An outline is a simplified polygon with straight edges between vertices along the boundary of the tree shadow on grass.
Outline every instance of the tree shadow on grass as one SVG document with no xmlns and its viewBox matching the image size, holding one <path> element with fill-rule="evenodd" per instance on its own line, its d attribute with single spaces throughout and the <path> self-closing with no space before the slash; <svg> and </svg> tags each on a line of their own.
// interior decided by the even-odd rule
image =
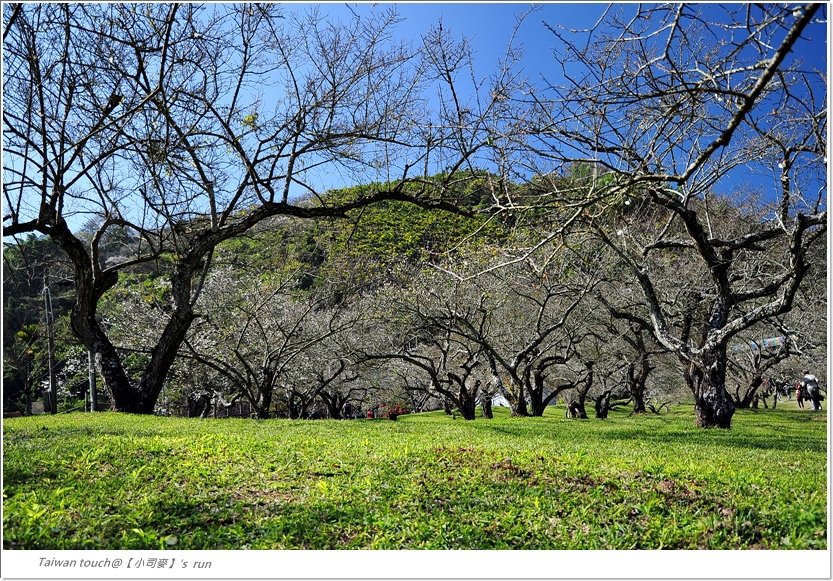
<svg viewBox="0 0 833 581">
<path fill-rule="evenodd" d="M 228 504 L 217 510 L 209 505 L 199 506 L 188 500 L 174 500 L 158 504 L 154 511 L 158 516 L 147 526 L 163 528 L 168 533 L 177 535 L 181 543 L 175 548 L 219 550 L 254 549 L 280 550 L 287 549 L 320 550 L 369 548 L 380 525 L 372 523 L 374 511 L 362 506 L 325 501 L 305 502 L 277 502 Z M 181 517 L 172 519 L 175 514 Z"/>
<path fill-rule="evenodd" d="M 652 434 L 642 433 L 636 436 L 633 430 L 619 430 L 613 429 L 597 433 L 599 439 L 618 441 L 625 441 L 632 440 L 636 437 L 646 441 L 662 444 L 684 444 L 689 445 L 693 443 L 743 449 L 774 451 L 779 451 L 787 453 L 808 452 L 825 454 L 827 449 L 826 442 L 822 439 L 809 437 L 800 439 L 778 434 L 759 435 L 745 434 L 715 429 L 700 429 L 696 432 L 682 431 L 664 431 Z"/>
<path fill-rule="evenodd" d="M 625 442 L 630 441 L 654 442 L 658 444 L 711 445 L 742 449 L 783 452 L 788 454 L 803 452 L 826 454 L 827 446 L 824 432 L 809 434 L 801 432 L 802 423 L 814 421 L 822 421 L 808 415 L 789 419 L 795 422 L 787 429 L 783 426 L 774 424 L 769 426 L 763 425 L 753 427 L 746 424 L 727 430 L 690 427 L 686 428 L 655 421 L 660 418 L 651 418 L 647 421 L 629 420 L 627 424 L 612 423 L 608 420 L 590 420 L 578 429 L 571 425 L 569 435 L 558 431 L 558 423 L 536 432 L 536 438 L 542 438 L 555 442 L 565 442 L 568 437 L 574 442 L 578 437 L 592 440 Z M 477 427 L 486 431 L 514 438 L 523 438 L 524 434 L 516 430 L 482 421 Z"/>
</svg>

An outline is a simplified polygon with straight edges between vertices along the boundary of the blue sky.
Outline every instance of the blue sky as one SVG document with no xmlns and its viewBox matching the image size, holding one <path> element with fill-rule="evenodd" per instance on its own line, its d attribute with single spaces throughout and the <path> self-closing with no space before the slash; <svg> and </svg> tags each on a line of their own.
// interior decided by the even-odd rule
<svg viewBox="0 0 833 581">
<path fill-rule="evenodd" d="M 332 20 L 348 23 L 357 16 L 364 17 L 375 11 L 395 9 L 402 21 L 393 30 L 394 39 L 409 42 L 417 49 L 422 43 L 422 37 L 440 22 L 454 40 L 466 39 L 472 49 L 475 74 L 479 79 L 487 78 L 496 72 L 511 43 L 514 49 L 521 49 L 523 54 L 521 76 L 536 84 L 544 74 L 549 81 L 558 81 L 553 53 L 557 40 L 544 24 L 544 20 L 554 28 L 583 29 L 593 26 L 605 10 L 606 4 L 552 4 L 536 5 L 527 3 L 313 3 L 284 4 L 284 10 L 302 12 L 314 7 Z M 317 174 L 313 181 L 316 187 L 323 189 L 344 187 L 350 180 L 328 166 Z M 470 99 L 472 88 L 470 79 L 462 76 L 455 87 L 464 102 Z M 521 16 L 523 20 L 513 42 L 512 35 Z M 433 107 L 438 105 L 434 97 L 426 95 Z M 431 171 L 442 171 L 439 165 Z M 400 175 L 397 168 L 393 174 Z"/>
<path fill-rule="evenodd" d="M 456 37 L 465 36 L 470 42 L 474 52 L 476 73 L 485 76 L 494 71 L 508 46 L 516 22 L 521 15 L 526 14 L 515 41 L 515 46 L 522 48 L 524 55 L 522 63 L 524 77 L 534 84 L 538 84 L 543 76 L 557 85 L 561 80 L 552 51 L 560 44 L 544 23 L 554 28 L 584 30 L 593 26 L 604 13 L 609 4 L 601 3 L 551 3 L 535 5 L 526 3 L 380 3 L 334 4 L 322 5 L 322 10 L 346 19 L 356 14 L 363 15 L 374 9 L 395 6 L 403 21 L 396 30 L 404 38 L 418 44 L 421 35 L 442 20 L 444 28 Z M 828 71 L 828 53 L 825 24 L 818 22 L 809 26 L 787 61 L 799 57 L 809 70 Z M 778 189 L 779 179 L 770 169 L 762 168 L 749 168 L 744 172 L 743 185 L 751 190 L 772 192 Z M 725 21 L 727 11 L 744 11 L 746 4 L 703 3 L 696 6 L 708 20 Z M 736 182 L 730 181 L 718 185 L 718 189 L 737 192 Z M 636 4 L 626 4 L 623 9 L 627 12 L 636 10 Z M 826 18 L 826 13 L 820 12 L 816 20 Z M 819 90 L 818 95 L 825 99 L 825 91 Z"/>
<path fill-rule="evenodd" d="M 403 20 L 398 30 L 405 38 L 418 42 L 421 35 L 441 21 L 446 29 L 458 37 L 464 36 L 469 40 L 474 50 L 475 64 L 479 73 L 488 74 L 501 59 L 510 41 L 513 29 L 519 17 L 529 12 L 536 5 L 525 3 L 362 3 L 358 4 L 328 4 L 321 7 L 326 11 L 347 17 L 353 13 L 363 14 L 375 8 L 395 6 Z M 588 3 L 584 4 L 550 4 L 538 5 L 533 12 L 526 17 L 519 31 L 518 44 L 523 48 L 525 56 L 525 72 L 536 79 L 540 71 L 545 71 L 552 62 L 552 50 L 555 44 L 552 33 L 547 30 L 541 21 L 567 28 L 586 28 L 593 25 L 605 8 L 605 4 Z"/>
<path fill-rule="evenodd" d="M 476 64 L 483 72 L 488 72 L 501 57 L 510 39 L 514 25 L 518 18 L 534 7 L 534 11 L 527 16 L 519 32 L 519 39 L 525 53 L 525 69 L 531 80 L 548 71 L 552 62 L 552 51 L 556 44 L 553 34 L 544 26 L 544 22 L 555 28 L 586 29 L 592 26 L 604 12 L 608 4 L 591 2 L 579 3 L 481 3 L 338 3 L 318 4 L 323 11 L 349 18 L 353 13 L 364 14 L 375 8 L 395 7 L 404 20 L 398 30 L 405 37 L 410 37 L 415 41 L 431 27 L 442 20 L 446 28 L 456 35 L 470 39 L 475 52 Z M 825 25 L 814 23 L 803 37 L 810 42 L 801 42 L 796 48 L 796 55 L 821 70 L 827 70 L 827 47 Z M 699 6 L 705 15 L 719 15 L 728 8 L 738 4 L 704 3 Z"/>
<path fill-rule="evenodd" d="M 315 5 L 323 12 L 337 19 L 349 20 L 356 14 L 363 15 L 376 8 L 395 7 L 403 20 L 395 32 L 404 39 L 419 45 L 421 36 L 442 20 L 445 29 L 457 37 L 464 36 L 470 41 L 473 49 L 477 76 L 486 76 L 495 70 L 506 50 L 518 17 L 529 12 L 533 5 L 526 3 L 361 3 L 355 4 L 329 3 Z M 544 22 L 555 28 L 574 29 L 586 29 L 594 24 L 605 11 L 607 4 L 597 3 L 549 3 L 536 6 L 534 11 L 528 14 L 520 28 L 515 44 L 524 51 L 523 72 L 529 81 L 538 82 L 543 74 L 554 83 L 560 82 L 553 52 L 558 43 L 553 34 L 544 26 Z M 802 59 L 810 68 L 827 71 L 827 52 L 825 24 L 813 24 L 805 34 L 805 40 L 798 43 L 794 56 Z M 740 5 L 714 4 L 700 4 L 699 9 L 706 13 L 717 14 Z M 340 187 L 338 175 L 328 173 L 326 178 L 322 176 L 322 185 L 329 187 Z M 284 5 L 286 11 L 303 11 L 313 5 L 297 3 Z M 759 175 L 757 179 L 773 183 L 772 173 Z M 625 5 L 625 10 L 635 10 L 636 4 Z"/>
</svg>

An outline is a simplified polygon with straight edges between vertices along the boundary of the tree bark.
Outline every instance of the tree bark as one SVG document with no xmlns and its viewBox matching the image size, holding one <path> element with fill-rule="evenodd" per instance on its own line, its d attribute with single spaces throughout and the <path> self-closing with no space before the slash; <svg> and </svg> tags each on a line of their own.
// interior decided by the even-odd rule
<svg viewBox="0 0 833 581">
<path fill-rule="evenodd" d="M 270 386 L 266 388 L 261 388 L 257 401 L 252 403 L 255 410 L 255 414 L 258 419 L 269 419 L 272 399 L 272 390 Z M 288 400 L 288 406 L 291 411 L 292 402 Z"/>
<path fill-rule="evenodd" d="M 153 413 L 157 399 L 193 319 L 191 300 L 192 279 L 198 268 L 205 253 L 192 253 L 185 262 L 180 263 L 172 279 L 172 291 L 175 307 L 158 343 L 153 348 L 150 359 L 137 386 L 132 385 L 117 351 L 97 320 L 97 305 L 102 295 L 116 284 L 118 276 L 115 272 L 102 270 L 96 265 L 80 240 L 73 235 L 64 221 L 60 219 L 48 232 L 56 243 L 72 261 L 75 273 L 75 299 L 70 318 L 72 330 L 88 349 L 94 353 L 101 369 L 101 373 L 115 411 L 143 414 Z"/>
<path fill-rule="evenodd" d="M 451 400 L 458 409 L 464 419 L 469 420 L 475 419 L 477 398 L 479 391 L 479 381 L 476 381 L 474 386 L 470 389 L 466 386 L 467 380 L 467 375 L 462 376 L 452 373 L 448 374 L 451 385 L 456 386 L 456 390 L 446 389 L 439 385 L 435 386 L 437 390 Z"/>
<path fill-rule="evenodd" d="M 289 419 L 294 419 L 292 420 L 300 419 L 302 414 L 302 407 L 301 403 L 297 402 L 295 396 L 291 393 L 287 399 L 287 411 Z"/>
<path fill-rule="evenodd" d="M 517 384 L 512 380 L 513 389 L 506 389 L 502 381 L 500 381 L 499 385 L 501 393 L 509 404 L 511 417 L 525 417 L 530 415 L 528 410 L 525 392 L 527 391 L 522 384 Z"/>
<path fill-rule="evenodd" d="M 530 398 L 531 415 L 534 417 L 542 417 L 547 407 L 553 401 L 557 398 L 559 394 L 572 386 L 570 384 L 566 384 L 551 386 L 550 393 L 545 396 L 545 374 L 539 367 L 531 372 L 531 383 L 527 388 Z"/>
<path fill-rule="evenodd" d="M 32 416 L 32 387 L 31 382 L 29 378 L 30 371 L 27 366 L 26 377 L 24 384 L 24 412 L 26 416 Z"/>
<path fill-rule="evenodd" d="M 529 416 L 525 395 L 525 388 L 521 382 L 512 377 L 508 378 L 511 385 L 512 386 L 508 387 L 501 376 L 494 358 L 490 357 L 488 358 L 492 379 L 493 385 L 497 392 L 501 394 L 508 403 L 510 408 L 511 416 L 518 417 Z"/>
<path fill-rule="evenodd" d="M 744 394 L 741 396 L 738 389 L 736 393 L 736 397 L 732 398 L 735 409 L 747 409 L 753 406 L 759 389 L 763 382 L 763 378 L 759 376 L 755 376 L 751 380 L 749 385 Z"/>
<path fill-rule="evenodd" d="M 552 398 L 544 399 L 544 376 L 540 371 L 536 370 L 532 374 L 532 385 L 530 385 L 528 390 L 530 398 L 531 413 L 533 417 L 542 417 L 546 406 Z"/>
<path fill-rule="evenodd" d="M 467 420 L 474 420 L 476 416 L 476 399 L 475 394 L 471 394 L 465 391 L 461 393 L 458 404 L 459 409 L 463 418 Z"/>
<path fill-rule="evenodd" d="M 483 398 L 482 409 L 482 414 L 484 418 L 489 419 L 493 419 L 492 400 L 491 396 L 487 396 Z"/>
<path fill-rule="evenodd" d="M 719 345 L 711 351 L 706 353 L 700 366 L 695 366 L 687 378 L 695 398 L 695 419 L 697 427 L 716 427 L 724 429 L 730 429 L 735 406 L 725 386 L 726 376 L 726 368 L 728 359 L 725 345 Z"/>
<path fill-rule="evenodd" d="M 638 414 L 646 414 L 646 408 L 644 394 L 644 390 L 638 390 L 636 391 L 632 391 L 631 394 L 633 398 L 633 413 Z"/>
<path fill-rule="evenodd" d="M 633 413 L 638 414 L 646 413 L 645 398 L 645 394 L 647 379 L 652 369 L 646 353 L 644 351 L 644 346 L 640 333 L 639 341 L 643 351 L 640 355 L 638 362 L 629 364 L 627 375 L 629 393 L 633 400 Z"/>
<path fill-rule="evenodd" d="M 530 415 L 527 406 L 525 395 L 523 389 L 520 389 L 518 395 L 513 407 L 512 405 L 512 411 L 511 415 L 517 417 L 526 417 Z"/>
<path fill-rule="evenodd" d="M 607 390 L 597 397 L 594 402 L 595 412 L 595 417 L 598 419 L 606 419 L 608 416 L 610 408 L 610 402 L 612 390 Z"/>
<path fill-rule="evenodd" d="M 593 384 L 594 378 L 594 368 L 595 362 L 591 361 L 585 363 L 586 375 L 581 386 L 576 389 L 576 398 L 568 404 L 568 410 L 572 417 L 580 419 L 588 419 L 586 411 L 586 400 L 589 392 Z"/>
<path fill-rule="evenodd" d="M 569 417 L 576 419 L 588 419 L 584 405 L 584 403 L 576 400 L 570 401 L 567 405 L 567 410 Z"/>
<path fill-rule="evenodd" d="M 451 403 L 448 397 L 443 397 L 443 410 L 446 415 L 452 415 L 452 410 Z"/>
<path fill-rule="evenodd" d="M 330 419 L 343 419 L 344 415 L 343 411 L 345 407 L 348 397 L 337 392 L 329 393 L 326 391 L 322 391 L 319 395 L 326 405 Z"/>
</svg>

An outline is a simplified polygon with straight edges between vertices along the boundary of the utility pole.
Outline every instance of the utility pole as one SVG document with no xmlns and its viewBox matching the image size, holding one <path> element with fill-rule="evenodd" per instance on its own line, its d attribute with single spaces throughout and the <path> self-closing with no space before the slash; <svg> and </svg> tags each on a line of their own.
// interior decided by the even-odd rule
<svg viewBox="0 0 833 581">
<path fill-rule="evenodd" d="M 91 348 L 88 352 L 88 373 L 89 383 L 90 405 L 89 411 L 93 412 L 97 410 L 97 396 L 94 363 L 94 356 Z"/>
<path fill-rule="evenodd" d="M 48 276 L 44 278 L 44 288 L 42 292 L 44 297 L 45 311 L 45 315 L 47 330 L 48 354 L 49 386 L 49 408 L 51 414 L 57 414 L 57 383 L 55 375 L 55 368 L 54 353 L 55 349 L 54 332 L 54 317 L 51 294 L 48 284 Z"/>
</svg>

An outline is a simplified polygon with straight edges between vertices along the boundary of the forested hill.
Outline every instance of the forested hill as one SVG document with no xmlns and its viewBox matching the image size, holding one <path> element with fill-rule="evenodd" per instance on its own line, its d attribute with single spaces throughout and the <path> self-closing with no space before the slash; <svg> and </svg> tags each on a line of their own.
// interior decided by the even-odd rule
<svg viewBox="0 0 833 581">
<path fill-rule="evenodd" d="M 506 225 L 487 211 L 488 192 L 477 190 L 476 179 L 465 201 L 467 207 L 476 209 L 474 216 L 470 217 L 441 210 L 427 210 L 407 202 L 385 201 L 350 212 L 346 218 L 313 221 L 283 217 L 273 219 L 259 226 L 249 235 L 226 242 L 218 248 L 215 264 L 263 272 L 299 272 L 302 288 L 349 281 L 361 287 L 389 281 L 398 266 L 407 265 L 413 267 L 430 263 L 445 263 L 454 257 L 483 245 L 502 243 L 510 233 Z M 351 197 L 366 194 L 374 185 L 329 192 L 322 202 L 342 202 Z"/>
<path fill-rule="evenodd" d="M 387 201 L 350 212 L 346 218 L 310 220 L 280 216 L 263 222 L 243 236 L 226 241 L 217 248 L 212 261 L 212 270 L 228 270 L 242 277 L 256 276 L 265 281 L 291 278 L 296 291 L 307 292 L 330 287 L 340 293 L 355 293 L 397 280 L 398 272 L 407 281 L 405 271 L 434 262 L 441 263 L 480 246 L 499 243 L 507 237 L 509 229 L 485 210 L 491 201 L 485 177 L 456 178 L 462 185 L 458 201 L 474 211 L 473 218 L 440 210 L 427 210 L 406 202 Z M 70 329 L 69 312 L 73 303 L 73 270 L 65 255 L 49 238 L 33 235 L 4 243 L 4 322 L 5 400 L 12 410 L 25 394 L 36 399 L 47 376 L 46 346 L 47 334 L 44 322 L 44 285 L 49 286 L 54 316 L 59 371 L 65 369 L 67 361 L 84 353 L 81 345 Z M 173 262 L 171 253 L 163 253 L 157 260 L 133 266 L 122 273 L 116 286 L 106 293 L 99 306 L 98 317 L 107 322 L 124 315 L 124 304 L 135 299 L 149 308 L 165 311 Z M 99 247 L 102 266 L 129 260 L 139 248 L 139 238 L 128 230 L 110 226 Z M 327 192 L 321 199 L 307 203 L 336 203 L 370 193 L 378 184 Z M 85 371 L 80 365 L 75 367 L 66 381 L 80 385 Z M 91 239 L 99 225 L 93 221 L 85 225 L 80 235 Z M 137 367 L 142 358 L 135 356 Z"/>
<path fill-rule="evenodd" d="M 244 235 L 221 243 L 212 264 L 265 273 L 301 271 L 307 284 L 320 283 L 352 265 L 361 265 L 368 276 L 377 269 L 405 263 L 412 265 L 446 261 L 456 253 L 490 243 L 500 244 L 510 234 L 505 222 L 491 215 L 487 208 L 493 201 L 484 178 L 469 175 L 455 180 L 462 184 L 456 202 L 474 213 L 473 218 L 441 210 L 428 210 L 407 202 L 385 201 L 350 212 L 346 218 L 319 219 L 313 220 L 283 216 L 265 220 Z M 69 306 L 67 299 L 72 287 L 72 268 L 62 251 L 47 237 L 30 235 L 24 239 L 6 241 L 4 248 L 6 337 L 25 324 L 37 322 L 39 305 L 27 307 L 21 303 L 40 302 L 45 280 L 57 286 L 53 291 L 59 298 L 56 308 L 62 314 Z M 99 256 L 102 266 L 128 260 L 136 253 L 140 239 L 129 230 L 111 226 L 104 237 Z M 130 285 L 168 275 L 170 270 L 169 251 L 155 261 L 130 268 L 120 284 Z M 337 204 L 368 194 L 381 187 L 378 183 L 327 192 L 318 201 L 308 200 L 310 204 Z M 82 228 L 81 237 L 92 238 L 99 224 L 92 220 Z"/>
</svg>

